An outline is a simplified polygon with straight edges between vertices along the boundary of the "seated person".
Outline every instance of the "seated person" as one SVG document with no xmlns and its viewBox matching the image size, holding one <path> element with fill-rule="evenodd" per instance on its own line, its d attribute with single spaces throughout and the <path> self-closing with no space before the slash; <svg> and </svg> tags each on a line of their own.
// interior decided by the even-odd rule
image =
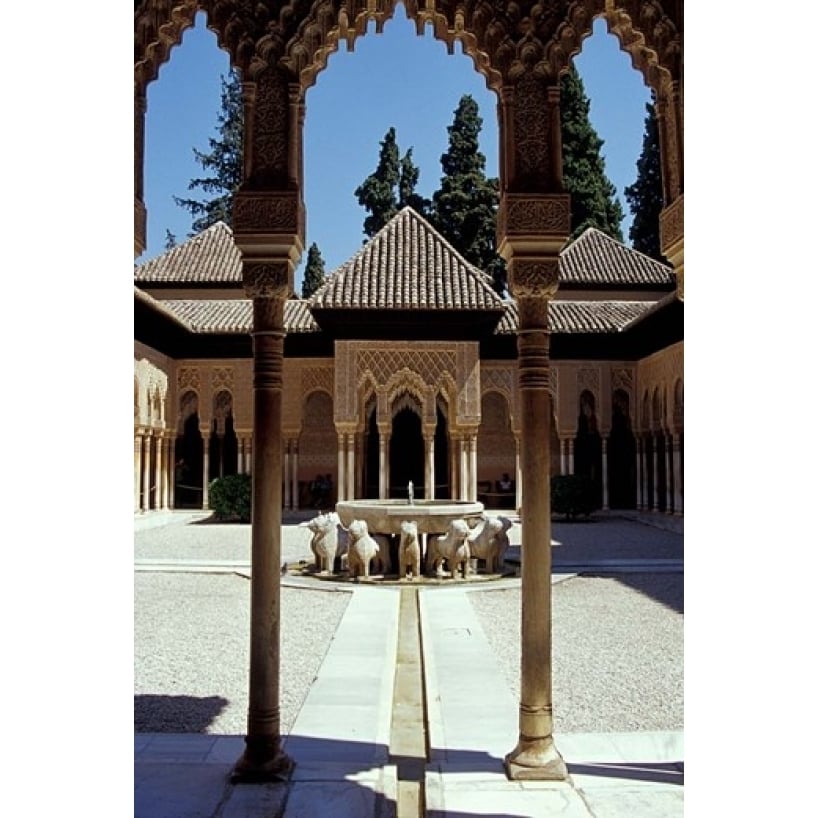
<svg viewBox="0 0 818 818">
<path fill-rule="evenodd" d="M 499 492 L 511 492 L 513 488 L 513 484 L 507 472 L 503 474 L 501 478 L 497 484 Z"/>
</svg>

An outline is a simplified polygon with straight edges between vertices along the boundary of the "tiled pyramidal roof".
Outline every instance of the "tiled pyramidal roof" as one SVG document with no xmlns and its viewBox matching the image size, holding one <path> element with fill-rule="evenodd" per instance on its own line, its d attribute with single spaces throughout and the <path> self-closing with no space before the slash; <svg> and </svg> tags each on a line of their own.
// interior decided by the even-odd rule
<svg viewBox="0 0 818 818">
<path fill-rule="evenodd" d="M 249 334 L 252 330 L 253 310 L 252 301 L 248 299 L 169 299 L 153 302 L 179 319 L 195 333 Z M 284 304 L 284 325 L 288 333 L 317 332 L 319 329 L 310 312 L 306 301 L 302 299 L 289 299 Z"/>
<path fill-rule="evenodd" d="M 621 331 L 624 327 L 650 310 L 655 304 L 651 301 L 595 301 L 555 300 L 548 303 L 548 318 L 549 330 L 553 333 L 567 334 L 578 333 L 608 333 Z M 519 315 L 516 302 L 506 302 L 506 312 L 497 327 L 496 334 L 515 334 L 519 325 Z"/>
<path fill-rule="evenodd" d="M 466 260 L 424 219 L 410 207 L 405 207 L 394 217 L 353 257 L 334 271 L 325 283 L 313 295 L 309 303 L 314 309 L 401 309 L 406 310 L 465 309 L 483 309 L 502 310 L 505 302 L 493 291 L 489 278 Z"/>
<path fill-rule="evenodd" d="M 676 282 L 672 269 L 637 251 L 622 244 L 596 228 L 589 228 L 560 253 L 559 265 L 560 285 L 595 285 L 671 286 Z"/>
<path fill-rule="evenodd" d="M 219 221 L 194 237 L 135 268 L 134 278 L 137 283 L 195 283 L 242 284 L 241 255 L 234 241 L 231 229 L 223 222 Z"/>
</svg>

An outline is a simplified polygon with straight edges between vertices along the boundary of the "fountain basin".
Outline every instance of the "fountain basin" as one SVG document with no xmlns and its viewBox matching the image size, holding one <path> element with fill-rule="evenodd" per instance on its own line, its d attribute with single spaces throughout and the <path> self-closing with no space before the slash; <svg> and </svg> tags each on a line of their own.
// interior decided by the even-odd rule
<svg viewBox="0 0 818 818">
<path fill-rule="evenodd" d="M 348 527 L 354 519 L 363 520 L 367 523 L 369 532 L 391 535 L 400 534 L 400 526 L 403 521 L 413 521 L 417 523 L 418 533 L 429 534 L 441 534 L 447 531 L 451 522 L 460 519 L 473 523 L 480 519 L 484 511 L 484 503 L 458 500 L 416 500 L 411 504 L 401 499 L 359 499 L 340 501 L 336 504 L 336 511 L 344 527 Z"/>
</svg>

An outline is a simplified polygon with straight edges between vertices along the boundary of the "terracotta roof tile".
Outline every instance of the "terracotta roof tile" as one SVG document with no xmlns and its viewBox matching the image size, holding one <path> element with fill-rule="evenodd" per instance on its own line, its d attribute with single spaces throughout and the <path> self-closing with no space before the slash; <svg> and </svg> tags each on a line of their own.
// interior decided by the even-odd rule
<svg viewBox="0 0 818 818">
<path fill-rule="evenodd" d="M 210 299 L 206 300 L 188 299 L 168 299 L 156 303 L 163 305 L 166 310 L 181 320 L 193 331 L 199 333 L 248 334 L 252 327 L 252 301 L 248 299 Z M 285 302 L 284 313 L 285 332 L 292 333 L 318 332 L 318 327 L 313 319 L 305 300 L 299 299 L 291 299 Z"/>
<path fill-rule="evenodd" d="M 241 255 L 234 242 L 231 229 L 223 222 L 218 222 L 199 234 L 149 261 L 135 267 L 134 280 L 142 284 L 163 282 L 176 283 L 242 283 Z"/>
<path fill-rule="evenodd" d="M 670 286 L 675 285 L 675 277 L 672 269 L 639 252 L 622 244 L 595 228 L 589 228 L 559 254 L 560 285 L 609 286 L 613 285 Z"/>
<path fill-rule="evenodd" d="M 404 310 L 465 309 L 502 309 L 503 301 L 492 289 L 490 278 L 466 261 L 424 218 L 407 206 L 388 222 L 356 255 L 336 269 L 310 299 L 310 307 L 320 309 L 400 309 Z"/>
<path fill-rule="evenodd" d="M 654 302 L 646 301 L 566 301 L 550 301 L 548 316 L 550 332 L 560 334 L 589 333 L 609 333 L 622 331 L 625 327 L 652 308 Z M 516 302 L 506 302 L 506 311 L 497 328 L 496 334 L 513 334 L 517 330 L 519 318 Z"/>
</svg>

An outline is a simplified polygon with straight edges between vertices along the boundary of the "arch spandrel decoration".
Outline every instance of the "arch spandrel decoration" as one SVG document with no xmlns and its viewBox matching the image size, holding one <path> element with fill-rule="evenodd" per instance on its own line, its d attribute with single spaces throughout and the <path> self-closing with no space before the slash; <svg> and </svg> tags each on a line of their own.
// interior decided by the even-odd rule
<svg viewBox="0 0 818 818">
<path fill-rule="evenodd" d="M 509 415 L 512 429 L 516 433 L 520 433 L 519 392 L 517 388 L 517 369 L 516 362 L 503 363 L 487 362 L 481 362 L 481 399 L 490 391 L 500 392 L 506 399 L 509 409 Z"/>
<path fill-rule="evenodd" d="M 284 394 L 282 408 L 282 426 L 290 436 L 297 436 L 302 428 L 302 413 L 307 400 L 315 392 L 325 392 L 331 400 L 335 401 L 334 364 L 331 358 L 319 362 L 314 359 L 285 358 L 283 372 Z"/>
<path fill-rule="evenodd" d="M 368 383 L 380 397 L 378 422 L 385 420 L 381 415 L 401 391 L 412 391 L 423 407 L 427 421 L 434 414 L 438 396 L 443 397 L 449 407 L 456 408 L 455 417 L 450 419 L 454 425 L 474 425 L 474 416 L 479 424 L 479 394 L 480 376 L 477 344 L 470 342 L 414 342 L 410 345 L 399 342 L 383 342 L 375 350 L 370 343 L 358 341 L 340 341 L 336 343 L 335 425 L 358 425 L 362 420 L 364 390 L 363 385 Z"/>
</svg>

